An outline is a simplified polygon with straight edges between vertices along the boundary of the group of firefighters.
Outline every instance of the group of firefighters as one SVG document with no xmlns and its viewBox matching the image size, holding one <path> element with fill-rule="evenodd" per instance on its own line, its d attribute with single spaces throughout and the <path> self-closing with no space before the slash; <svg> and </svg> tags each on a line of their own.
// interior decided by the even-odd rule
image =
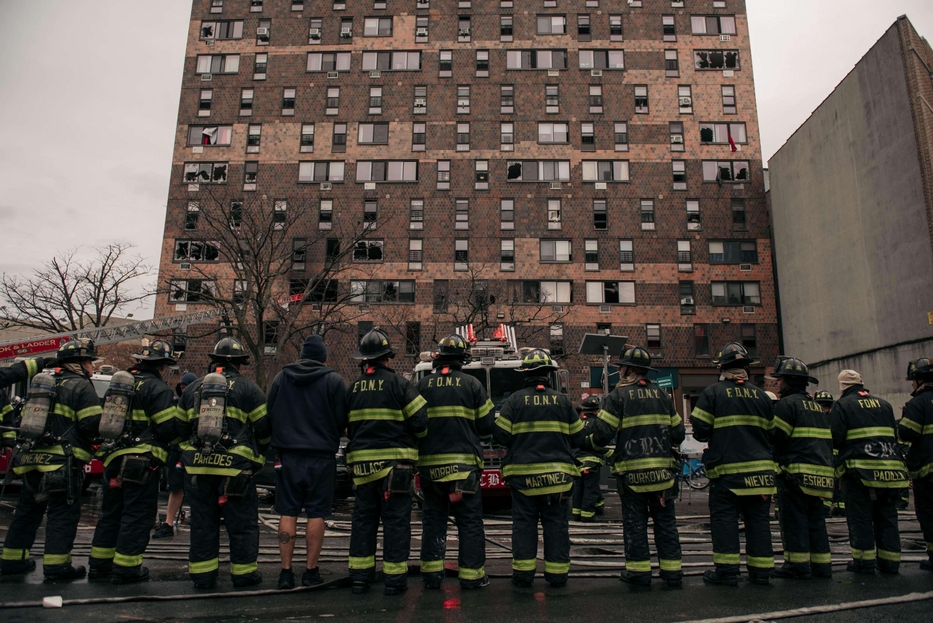
<svg viewBox="0 0 933 623">
<path fill-rule="evenodd" d="M 178 399 L 161 377 L 175 361 L 167 343 L 157 340 L 134 356 L 138 364 L 114 376 L 102 406 L 90 381 L 96 351 L 90 341 L 65 342 L 54 360 L 30 359 L 0 371 L 0 385 L 33 379 L 20 426 L 15 431 L 5 403 L 3 441 L 16 447 L 14 471 L 24 479 L 21 495 L 3 545 L 0 570 L 4 574 L 28 573 L 37 567 L 29 555 L 43 516 L 47 515 L 43 571 L 48 581 L 109 578 L 116 584 L 147 580 L 150 572 L 142 564 L 158 503 L 159 475 L 173 443 L 180 448 L 191 521 L 189 576 L 198 589 L 217 584 L 221 517 L 230 540 L 230 575 L 236 588 L 260 583 L 258 505 L 254 473 L 264 465 L 267 446 L 283 452 L 276 506 L 282 516 L 278 534 L 284 562 L 278 588 L 294 587 L 291 564 L 298 514 L 307 511 L 308 566 L 302 585 L 322 583 L 316 564 L 333 490 L 331 464 L 339 434 L 345 429 L 349 438 L 346 457 L 355 487 L 348 569 L 354 593 L 364 593 L 376 579 L 377 530 L 382 523 L 384 591 L 388 596 L 406 591 L 411 537 L 411 498 L 417 473 L 424 502 L 420 573 L 426 588 L 439 588 L 444 580 L 448 516 L 452 515 L 459 532 L 458 576 L 464 590 L 488 586 L 480 481 L 483 464 L 482 441 L 490 437 L 506 449 L 502 471 L 512 496 L 512 583 L 530 588 L 538 570 L 538 522 L 543 530 L 544 579 L 554 588 L 566 585 L 571 566 L 569 520 L 591 521 L 604 504 L 598 486 L 599 466 L 610 462 L 622 504 L 625 556 L 621 580 L 647 588 L 653 579 L 647 528 L 652 521 L 660 580 L 679 587 L 683 577 L 675 505 L 680 464 L 676 450 L 685 437 L 685 425 L 668 394 L 649 378 L 652 360 L 644 348 L 627 346 L 616 363 L 621 380 L 607 396 L 584 399 L 578 415 L 570 398 L 550 383 L 558 367 L 546 350 L 531 350 L 520 363 L 526 386 L 504 400 L 497 416 L 482 384 L 461 369 L 470 359 L 469 344 L 457 334 L 440 340 L 431 372 L 415 384 L 388 367 L 394 352 L 385 333 L 374 328 L 359 341 L 361 376 L 349 385 L 323 363 L 327 356 L 320 335 L 307 340 L 298 361 L 275 378 L 269 396 L 239 371 L 250 359 L 238 340 L 224 337 L 213 349 L 209 374 L 190 383 Z M 869 393 L 855 370 L 840 373 L 838 401 L 827 392 L 806 393 L 814 379 L 802 360 L 781 357 L 773 372 L 780 396 L 776 402 L 748 378 L 752 359 L 740 344 L 728 343 L 718 354 L 719 381 L 704 390 L 690 416 L 695 440 L 708 443 L 703 462 L 711 483 L 709 502 L 714 568 L 704 573 L 706 583 L 735 586 L 740 576 L 740 517 L 744 524 L 748 581 L 767 585 L 771 578 L 832 577 L 832 563 L 823 505 L 842 484 L 852 553 L 846 570 L 866 574 L 899 572 L 900 550 L 896 504 L 913 479 L 916 509 L 930 558 L 920 568 L 933 572 L 933 366 L 927 357 L 911 362 L 908 377 L 914 390 L 898 424 L 890 403 Z M 95 454 L 105 462 L 102 513 L 94 534 L 88 570 L 71 562 L 79 516 L 83 466 Z M 770 524 L 772 496 L 779 502 L 785 564 L 775 570 Z M 911 446 L 902 458 L 898 440 Z"/>
</svg>

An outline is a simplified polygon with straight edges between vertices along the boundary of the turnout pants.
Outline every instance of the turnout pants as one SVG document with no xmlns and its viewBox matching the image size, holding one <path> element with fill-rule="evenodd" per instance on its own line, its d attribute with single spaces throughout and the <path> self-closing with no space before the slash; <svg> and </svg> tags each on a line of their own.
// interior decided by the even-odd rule
<svg viewBox="0 0 933 623">
<path fill-rule="evenodd" d="M 544 534 L 544 576 L 546 581 L 555 585 L 561 585 L 567 582 L 570 564 L 569 514 L 570 502 L 566 493 L 532 496 L 528 496 L 515 488 L 511 489 L 512 506 L 512 515 L 513 579 L 531 581 L 535 577 L 538 537 L 537 529 L 539 518 Z"/>
<path fill-rule="evenodd" d="M 185 474 L 185 490 L 190 509 L 191 543 L 189 553 L 189 575 L 196 584 L 213 582 L 217 577 L 219 565 L 220 520 L 222 515 L 229 540 L 230 550 L 231 576 L 248 575 L 258 570 L 257 558 L 259 549 L 258 498 L 254 483 L 250 480 L 243 495 L 221 497 L 227 477 L 217 475 Z"/>
<path fill-rule="evenodd" d="M 774 563 L 770 524 L 770 496 L 755 495 L 747 496 L 738 496 L 714 479 L 710 488 L 709 500 L 710 518 L 714 563 L 719 573 L 727 575 L 738 575 L 740 568 L 740 552 L 739 521 L 740 515 L 745 525 L 746 545 L 746 564 L 749 575 L 770 575 L 774 567 Z"/>
<path fill-rule="evenodd" d="M 845 474 L 844 485 L 848 527 L 851 551 L 853 559 L 866 569 L 875 568 L 877 559 L 877 566 L 887 571 L 895 571 L 899 568 L 900 558 L 900 542 L 896 504 L 901 495 L 900 489 L 873 489 L 865 486 L 855 474 Z"/>
<path fill-rule="evenodd" d="M 460 583 L 467 586 L 479 583 L 485 575 L 485 539 L 481 493 L 463 496 L 461 500 L 451 503 L 448 497 L 455 483 L 431 481 L 421 477 L 421 489 L 424 497 L 421 560 L 421 572 L 426 582 L 439 583 L 444 579 L 444 564 L 447 530 L 447 517 L 452 513 L 458 529 L 458 562 Z"/>
<path fill-rule="evenodd" d="M 410 554 L 411 528 L 411 496 L 407 493 L 394 493 L 386 496 L 388 483 L 382 479 L 356 486 L 356 497 L 352 515 L 349 557 L 349 575 L 353 582 L 371 583 L 375 576 L 375 557 L 379 524 L 381 519 L 383 527 L 383 569 L 386 586 L 399 588 L 407 586 L 408 559 Z"/>
<path fill-rule="evenodd" d="M 121 486 L 111 486 L 111 482 L 119 476 L 123 461 L 121 457 L 109 464 L 103 474 L 103 492 L 102 513 L 94 533 L 89 564 L 91 568 L 104 572 L 112 572 L 118 575 L 138 575 L 141 571 L 143 555 L 149 542 L 151 528 L 158 509 L 159 471 L 149 470 L 142 483 L 123 482 Z"/>
<path fill-rule="evenodd" d="M 618 491 L 622 502 L 624 544 L 625 548 L 625 569 L 633 574 L 651 574 L 648 534 L 648 521 L 650 516 L 654 524 L 654 537 L 659 563 L 661 577 L 665 579 L 682 579 L 682 557 L 676 521 L 674 499 L 664 499 L 665 492 L 638 493 L 624 487 L 621 476 L 618 480 Z"/>
<path fill-rule="evenodd" d="M 824 502 L 822 498 L 811 496 L 804 493 L 793 478 L 783 476 L 777 478 L 779 503 L 781 508 L 780 524 L 784 548 L 784 559 L 786 567 L 808 573 L 812 571 L 824 574 L 830 574 L 832 570 L 830 547 L 825 521 Z"/>
<path fill-rule="evenodd" d="M 0 566 L 4 571 L 13 573 L 25 569 L 29 558 L 29 551 L 34 542 L 44 514 L 47 518 L 43 561 L 44 575 L 54 575 L 62 572 L 71 565 L 71 551 L 73 547 L 80 518 L 80 493 L 84 475 L 82 466 L 72 474 L 75 498 L 70 505 L 64 493 L 41 493 L 43 474 L 37 471 L 26 472 L 23 476 L 23 487 L 6 536 L 0 560 Z M 36 500 L 37 493 L 41 501 Z"/>
<path fill-rule="evenodd" d="M 914 500 L 916 513 L 918 518 L 926 545 L 926 550 L 931 561 L 933 561 L 933 475 L 929 475 L 922 479 L 914 480 Z"/>
<path fill-rule="evenodd" d="M 599 466 L 586 472 L 581 471 L 581 476 L 574 479 L 572 506 L 572 513 L 575 519 L 591 519 L 596 515 L 597 509 L 602 508 L 605 503 L 600 488 L 600 475 Z"/>
</svg>

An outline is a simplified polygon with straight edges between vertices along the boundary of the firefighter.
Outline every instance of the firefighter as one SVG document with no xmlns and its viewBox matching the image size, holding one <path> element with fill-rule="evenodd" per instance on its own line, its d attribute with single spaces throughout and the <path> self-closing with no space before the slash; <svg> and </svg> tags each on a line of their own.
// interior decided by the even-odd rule
<svg viewBox="0 0 933 623">
<path fill-rule="evenodd" d="M 574 479 L 572 498 L 572 516 L 574 520 L 586 522 L 594 522 L 596 514 L 602 514 L 605 505 L 605 501 L 600 488 L 600 471 L 611 451 L 607 449 L 595 448 L 591 450 L 583 449 L 573 449 L 574 456 L 580 467 L 581 475 Z M 579 404 L 580 418 L 588 435 L 591 430 L 599 412 L 600 404 L 598 396 L 590 395 Z"/>
<path fill-rule="evenodd" d="M 704 466 L 711 481 L 709 504 L 715 570 L 706 570 L 703 580 L 710 584 L 737 586 L 740 567 L 739 516 L 744 520 L 746 541 L 746 564 L 749 580 L 756 584 L 768 585 L 774 565 L 770 525 L 771 496 L 776 493 L 775 476 L 776 465 L 773 459 L 769 436 L 772 426 L 772 402 L 765 392 L 749 381 L 749 367 L 753 363 L 746 349 L 740 344 L 733 342 L 724 346 L 716 358 L 721 380 L 703 390 L 691 415 L 694 439 L 710 443 L 704 454 Z"/>
<path fill-rule="evenodd" d="M 0 391 L 0 407 L 0 421 L 3 427 L 0 431 L 2 440 L 0 454 L 12 452 L 17 436 L 18 423 L 14 421 L 15 413 L 6 389 L 16 383 L 27 381 L 45 368 L 53 363 L 54 359 L 39 357 L 17 362 L 8 367 L 0 368 Z"/>
<path fill-rule="evenodd" d="M 901 489 L 909 485 L 907 470 L 898 451 L 893 410 L 888 402 L 872 395 L 864 386 L 860 375 L 854 370 L 843 370 L 838 378 L 841 395 L 831 411 L 833 444 L 839 451 L 836 474 L 842 477 L 852 558 L 846 569 L 854 573 L 874 574 L 876 566 L 882 573 L 897 574 L 900 562 L 900 543 L 896 505 Z"/>
<path fill-rule="evenodd" d="M 828 511 L 830 516 L 845 516 L 845 503 L 840 480 L 837 475 L 834 479 L 833 495 L 831 500 L 824 500 L 824 506 Z M 835 400 L 832 394 L 825 390 L 820 390 L 814 393 L 813 399 L 821 408 L 826 415 L 830 414 Z M 833 448 L 834 466 L 838 452 L 837 448 Z"/>
<path fill-rule="evenodd" d="M 520 587 L 531 587 L 535 576 L 537 548 L 537 526 L 539 517 L 544 533 L 544 578 L 551 586 L 557 588 L 567 585 L 570 564 L 570 546 L 569 531 L 570 497 L 573 480 L 580 473 L 573 460 L 572 447 L 584 447 L 584 424 L 578 417 L 569 398 L 550 387 L 550 374 L 558 369 L 546 351 L 538 349 L 530 351 L 523 359 L 520 370 L 525 376 L 525 388 L 512 394 L 503 404 L 494 431 L 495 442 L 507 448 L 502 471 L 511 490 L 512 508 L 513 584 Z"/>
<path fill-rule="evenodd" d="M 414 385 L 388 367 L 389 360 L 395 356 L 386 334 L 382 330 L 372 329 L 361 338 L 357 359 L 361 360 L 362 375 L 350 385 L 347 403 L 349 441 L 346 460 L 356 486 L 355 503 L 352 516 L 349 558 L 349 571 L 354 595 L 365 593 L 375 577 L 375 557 L 378 527 L 381 519 L 383 526 L 383 569 L 386 595 L 397 595 L 407 590 L 407 576 L 411 534 L 411 497 L 414 467 L 418 459 L 418 441 L 427 433 L 427 414 L 424 400 Z"/>
<path fill-rule="evenodd" d="M 488 586 L 489 581 L 485 573 L 485 539 L 480 481 L 483 464 L 482 439 L 491 437 L 495 418 L 494 404 L 488 399 L 484 386 L 477 379 L 461 371 L 461 367 L 471 359 L 467 344 L 461 336 L 454 334 L 444 338 L 439 342 L 432 373 L 419 381 L 418 390 L 427 402 L 428 433 L 420 442 L 418 463 L 421 490 L 424 498 L 421 573 L 427 588 L 439 588 L 444 577 L 444 562 L 448 515 L 453 514 L 458 528 L 458 552 L 459 580 L 462 588 L 471 589 Z"/>
<path fill-rule="evenodd" d="M 185 470 L 185 497 L 189 500 L 191 534 L 189 556 L 189 575 L 197 589 L 207 589 L 215 586 L 219 567 L 219 524 L 222 517 L 229 538 L 232 582 L 236 588 L 259 584 L 263 580 L 257 564 L 259 545 L 258 514 L 258 498 L 253 476 L 266 462 L 263 454 L 271 439 L 271 425 L 266 413 L 266 396 L 256 384 L 239 373 L 240 367 L 249 364 L 249 356 L 237 339 L 226 337 L 217 342 L 210 356 L 212 372 L 187 386 L 178 404 L 176 414 L 179 436 L 186 440 L 180 444 Z"/>
<path fill-rule="evenodd" d="M 907 457 L 907 464 L 913 482 L 916 512 L 926 544 L 928 560 L 919 563 L 922 570 L 933 571 L 933 364 L 929 358 L 921 358 L 909 364 L 907 379 L 913 385 L 912 399 L 905 405 L 898 429 L 900 439 L 911 444 Z"/>
<path fill-rule="evenodd" d="M 101 412 L 100 401 L 90 380 L 96 355 L 95 345 L 92 340 L 79 339 L 69 341 L 60 346 L 56 358 L 56 367 L 53 374 L 35 374 L 20 428 L 21 443 L 14 458 L 14 472 L 24 478 L 20 498 L 8 531 L 0 560 L 0 569 L 5 574 L 25 573 L 35 569 L 35 561 L 29 558 L 29 550 L 33 544 L 43 515 L 47 514 L 43 570 L 46 581 L 73 580 L 86 576 L 85 566 L 73 566 L 71 554 L 80 518 L 80 495 L 84 477 L 84 465 L 92 459 L 92 443 L 97 436 Z M 36 373 L 27 362 L 29 374 Z"/>
<path fill-rule="evenodd" d="M 685 440 L 685 427 L 668 394 L 645 376 L 652 370 L 650 353 L 640 347 L 629 347 L 624 350 L 618 362 L 620 381 L 604 402 L 588 444 L 597 447 L 615 440 L 612 471 L 616 476 L 623 514 L 623 531 L 625 547 L 625 568 L 621 573 L 620 580 L 637 586 L 650 587 L 651 567 L 647 529 L 649 517 L 653 520 L 655 541 L 659 560 L 660 576 L 671 588 L 682 585 L 682 558 L 675 512 L 677 462 L 673 451 Z"/>
<path fill-rule="evenodd" d="M 831 554 L 825 521 L 823 499 L 830 499 L 834 488 L 834 474 L 832 448 L 832 438 L 829 415 L 807 393 L 808 383 L 819 383 L 809 372 L 807 365 L 798 359 L 786 358 L 778 363 L 769 378 L 776 379 L 781 398 L 775 408 L 772 435 L 775 457 L 781 471 L 777 479 L 780 508 L 780 523 L 784 547 L 784 565 L 773 574 L 777 577 L 796 579 L 806 579 L 812 576 L 824 578 L 832 578 Z"/>
<path fill-rule="evenodd" d="M 163 471 L 165 482 L 165 489 L 168 493 L 167 507 L 165 519 L 152 535 L 154 539 L 170 538 L 174 536 L 174 524 L 184 500 L 184 474 L 182 462 L 182 454 L 177 444 L 172 443 L 169 448 L 168 458 Z M 175 386 L 176 402 L 180 399 L 186 387 L 197 379 L 196 375 L 191 372 L 185 372 Z M 184 512 L 180 518 L 184 521 Z"/>
<path fill-rule="evenodd" d="M 104 464 L 102 510 L 94 534 L 89 562 L 89 579 L 111 578 L 114 585 L 149 580 L 149 570 L 141 564 L 148 543 L 152 520 L 158 509 L 159 473 L 168 457 L 168 443 L 175 439 L 175 403 L 173 391 L 161 378 L 168 366 L 176 363 L 169 343 L 158 339 L 133 357 L 137 362 L 127 373 L 113 375 L 99 431 L 103 439 L 97 454 Z M 122 375 L 126 375 L 127 383 L 123 383 Z"/>
</svg>

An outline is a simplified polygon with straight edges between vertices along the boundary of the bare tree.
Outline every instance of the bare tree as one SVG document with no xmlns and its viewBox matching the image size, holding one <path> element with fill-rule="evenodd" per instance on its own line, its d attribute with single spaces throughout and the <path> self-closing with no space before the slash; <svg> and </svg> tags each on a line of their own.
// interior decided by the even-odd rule
<svg viewBox="0 0 933 623">
<path fill-rule="evenodd" d="M 171 302 L 206 303 L 223 308 L 225 321 L 251 355 L 256 382 L 264 388 L 271 380 L 271 375 L 290 356 L 299 350 L 302 340 L 308 335 L 355 331 L 350 325 L 363 314 L 359 294 L 349 283 L 361 283 L 373 277 L 377 261 L 382 259 L 382 245 L 375 235 L 391 215 L 384 212 L 375 220 L 365 222 L 335 217 L 322 228 L 306 206 L 260 197 L 249 200 L 228 197 L 208 186 L 201 194 L 197 204 L 189 206 L 189 226 L 199 240 L 176 241 L 175 261 L 191 260 L 188 274 L 171 276 L 166 284 Z"/>
<path fill-rule="evenodd" d="M 96 256 L 89 260 L 78 259 L 78 249 L 69 250 L 55 257 L 29 277 L 3 274 L 0 284 L 0 293 L 5 303 L 0 309 L 0 316 L 11 325 L 33 328 L 54 333 L 74 331 L 86 328 L 106 326 L 114 315 L 122 313 L 132 304 L 144 300 L 154 293 L 142 282 L 153 270 L 140 256 L 131 254 L 132 245 L 120 243 L 112 243 L 96 250 Z"/>
</svg>

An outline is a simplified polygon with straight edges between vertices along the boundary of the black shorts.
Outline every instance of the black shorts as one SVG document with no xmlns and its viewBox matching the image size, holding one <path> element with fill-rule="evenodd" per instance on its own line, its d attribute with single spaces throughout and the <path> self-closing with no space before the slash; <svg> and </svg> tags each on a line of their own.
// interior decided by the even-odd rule
<svg viewBox="0 0 933 623">
<path fill-rule="evenodd" d="M 298 517 L 303 509 L 309 518 L 322 518 L 330 516 L 336 481 L 336 457 L 309 456 L 291 453 L 285 453 L 281 455 L 281 469 L 276 471 L 275 509 L 281 516 Z"/>
<path fill-rule="evenodd" d="M 164 468 L 166 473 L 166 491 L 173 491 L 184 490 L 184 481 L 185 471 L 183 466 L 178 466 L 182 459 L 182 453 L 180 449 L 173 445 L 169 452 L 168 459 Z"/>
</svg>

